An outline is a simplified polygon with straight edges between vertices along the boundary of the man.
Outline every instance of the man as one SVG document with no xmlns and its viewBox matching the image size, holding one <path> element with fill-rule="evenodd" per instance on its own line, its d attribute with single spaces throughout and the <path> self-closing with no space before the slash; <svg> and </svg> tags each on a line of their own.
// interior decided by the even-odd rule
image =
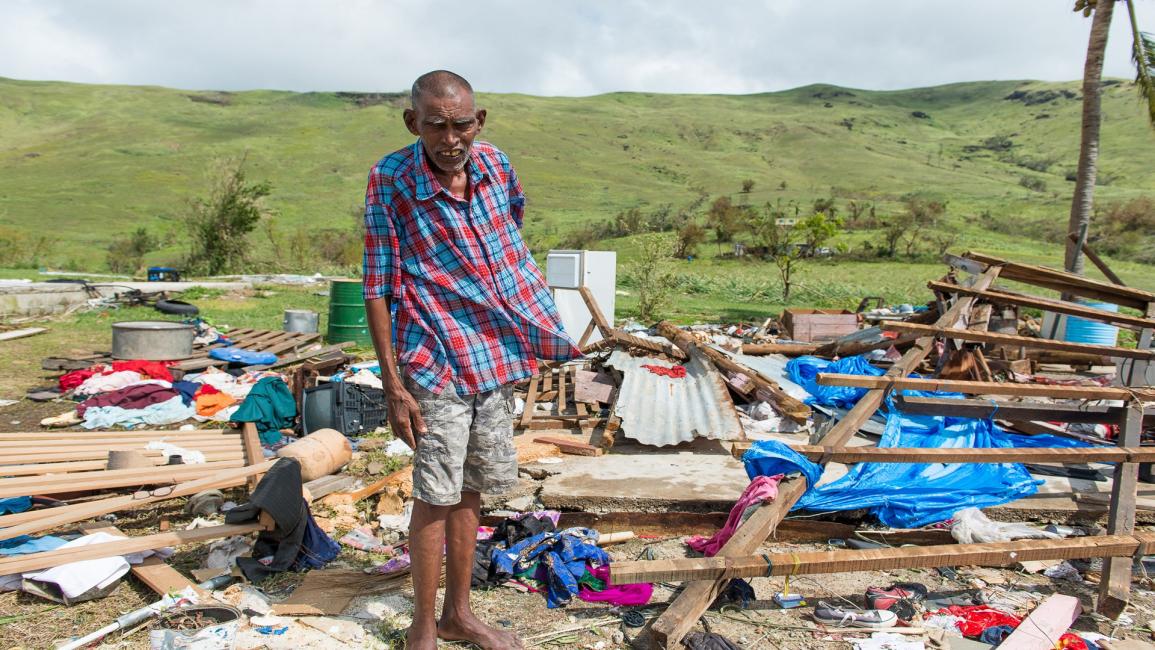
<svg viewBox="0 0 1155 650">
<path fill-rule="evenodd" d="M 409 650 L 436 648 L 437 639 L 470 641 L 488 650 L 523 647 L 515 635 L 483 624 L 470 610 L 469 595 L 481 493 L 503 494 L 517 484 L 517 461 L 512 439 L 512 384 L 535 373 L 537 359 L 567 360 L 580 354 L 563 329 L 543 277 L 520 236 L 525 198 L 508 158 L 491 144 L 475 140 L 485 123 L 487 111 L 476 109 L 471 84 L 452 72 L 441 70 L 422 75 L 411 87 L 411 108 L 404 111 L 405 125 L 419 141 L 384 158 L 371 170 L 366 197 L 366 239 L 364 293 L 370 329 L 380 363 L 392 433 L 415 450 L 413 474 L 414 506 L 409 539 L 416 607 L 407 639 Z M 434 618 L 435 601 L 444 549 L 446 553 L 446 591 L 441 617 Z"/>
</svg>

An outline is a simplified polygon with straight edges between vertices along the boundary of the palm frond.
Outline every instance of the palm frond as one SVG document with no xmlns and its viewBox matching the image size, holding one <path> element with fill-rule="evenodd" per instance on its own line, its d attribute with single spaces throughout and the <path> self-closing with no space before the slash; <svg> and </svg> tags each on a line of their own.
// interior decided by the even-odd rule
<svg viewBox="0 0 1155 650">
<path fill-rule="evenodd" d="M 1155 129 L 1155 38 L 1149 33 L 1140 31 L 1138 25 L 1134 9 L 1134 0 L 1126 0 L 1133 36 L 1132 59 L 1136 67 L 1136 77 L 1135 84 L 1141 100 L 1145 103 L 1148 111 L 1149 124 Z"/>
</svg>

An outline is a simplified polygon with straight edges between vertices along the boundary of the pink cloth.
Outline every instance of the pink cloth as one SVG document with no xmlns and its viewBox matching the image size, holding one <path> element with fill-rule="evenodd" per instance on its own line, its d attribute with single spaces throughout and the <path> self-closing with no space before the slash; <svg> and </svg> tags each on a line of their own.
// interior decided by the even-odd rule
<svg viewBox="0 0 1155 650">
<path fill-rule="evenodd" d="M 777 497 L 778 486 L 784 475 L 780 474 L 771 477 L 761 476 L 754 479 L 747 487 L 731 511 L 724 527 L 708 539 L 701 536 L 692 536 L 686 540 L 687 545 L 694 550 L 702 553 L 707 557 L 713 557 L 732 536 L 742 522 L 745 511 L 752 506 L 758 505 L 765 501 L 772 501 Z"/>
<path fill-rule="evenodd" d="M 608 587 L 602 591 L 595 591 L 583 584 L 579 591 L 578 598 L 588 602 L 607 602 L 616 606 L 639 606 L 648 603 L 652 596 L 653 588 L 652 584 L 644 583 L 618 585 Z M 590 567 L 590 572 L 594 577 L 608 583 L 610 579 L 611 567 L 607 566 Z"/>
</svg>

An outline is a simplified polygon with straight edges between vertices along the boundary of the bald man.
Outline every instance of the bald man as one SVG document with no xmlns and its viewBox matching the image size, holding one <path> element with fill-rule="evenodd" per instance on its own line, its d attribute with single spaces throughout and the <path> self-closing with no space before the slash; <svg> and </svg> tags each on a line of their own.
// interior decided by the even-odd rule
<svg viewBox="0 0 1155 650">
<path fill-rule="evenodd" d="M 411 108 L 404 111 L 404 123 L 418 141 L 383 158 L 371 171 L 366 196 L 366 234 L 364 293 L 370 329 L 380 363 L 392 433 L 414 449 L 413 488 L 414 505 L 409 538 L 416 609 L 407 638 L 408 650 L 434 649 L 438 639 L 470 641 L 487 650 L 523 647 L 516 636 L 485 624 L 472 613 L 469 597 L 481 493 L 503 494 L 518 484 L 516 452 L 513 443 L 513 384 L 536 373 L 536 359 L 567 360 L 581 355 L 564 330 L 542 274 L 520 235 L 526 197 L 506 155 L 488 143 L 475 140 L 485 124 L 486 110 L 476 108 L 472 88 L 463 77 L 441 69 L 421 76 L 411 87 Z M 446 591 L 441 618 L 435 618 L 435 600 L 445 548 Z"/>
</svg>

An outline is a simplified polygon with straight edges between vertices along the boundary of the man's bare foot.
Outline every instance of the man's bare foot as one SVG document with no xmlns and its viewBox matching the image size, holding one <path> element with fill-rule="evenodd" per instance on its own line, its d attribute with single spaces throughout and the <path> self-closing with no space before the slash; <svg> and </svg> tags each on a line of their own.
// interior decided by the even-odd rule
<svg viewBox="0 0 1155 650">
<path fill-rule="evenodd" d="M 484 650 L 515 650 L 525 648 L 516 634 L 497 629 L 484 623 L 470 612 L 449 617 L 443 615 L 437 626 L 437 634 L 440 639 L 451 641 L 468 641 L 480 647 Z"/>
<path fill-rule="evenodd" d="M 406 650 L 436 650 L 439 633 L 438 627 L 430 621 L 428 624 L 419 625 L 415 623 L 410 626 L 406 635 Z"/>
</svg>

